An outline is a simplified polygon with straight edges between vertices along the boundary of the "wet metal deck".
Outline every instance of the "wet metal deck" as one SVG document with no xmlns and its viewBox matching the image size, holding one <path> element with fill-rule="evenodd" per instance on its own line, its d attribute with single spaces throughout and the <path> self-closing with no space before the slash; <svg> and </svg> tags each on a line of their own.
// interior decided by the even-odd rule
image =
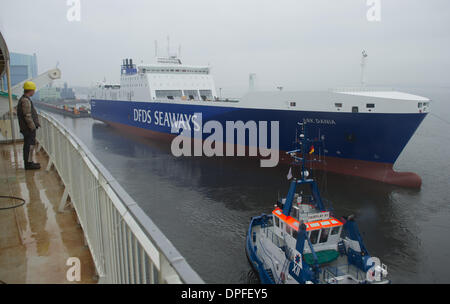
<svg viewBox="0 0 450 304">
<path fill-rule="evenodd" d="M 0 144 L 0 195 L 9 195 L 21 197 L 26 201 L 25 205 L 14 209 L 0 210 L 0 281 L 7 283 L 72 283 L 65 278 L 70 266 L 66 266 L 67 259 L 71 257 L 78 257 L 81 263 L 81 280 L 77 283 L 96 283 L 95 268 L 88 247 L 84 245 L 82 231 L 77 222 L 76 214 L 72 208 L 66 207 L 65 213 L 58 213 L 58 205 L 64 190 L 62 183 L 55 171 L 45 172 L 48 159 L 43 151 L 36 154 L 37 161 L 41 163 L 42 169 L 34 171 L 27 171 L 23 170 L 22 149 L 22 143 L 14 144 Z"/>
</svg>

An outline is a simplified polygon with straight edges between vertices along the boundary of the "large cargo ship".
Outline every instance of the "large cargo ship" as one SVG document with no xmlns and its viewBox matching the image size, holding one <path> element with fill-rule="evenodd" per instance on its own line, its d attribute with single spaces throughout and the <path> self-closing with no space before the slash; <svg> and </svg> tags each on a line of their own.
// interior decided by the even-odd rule
<svg viewBox="0 0 450 304">
<path fill-rule="evenodd" d="M 279 121 L 279 151 L 283 161 L 288 161 L 284 152 L 292 149 L 293 145 L 292 140 L 295 136 L 296 124 L 300 121 L 307 122 L 312 133 L 320 133 L 325 142 L 325 161 L 317 169 L 324 170 L 371 179 L 387 183 L 410 187 L 420 187 L 421 179 L 417 174 L 410 172 L 395 172 L 392 166 L 429 111 L 429 98 L 396 91 L 360 89 L 348 90 L 312 91 L 276 91 L 272 92 L 250 91 L 238 100 L 225 99 L 218 96 L 209 66 L 199 66 L 185 65 L 175 56 L 157 58 L 157 62 L 153 64 L 141 64 L 136 66 L 131 59 L 125 59 L 121 67 L 120 84 L 99 84 L 90 92 L 91 114 L 93 118 L 107 123 L 115 127 L 148 137 L 173 135 L 171 129 L 173 122 L 181 117 L 189 122 L 196 113 L 201 113 L 203 124 L 210 120 L 218 121 L 224 125 L 226 121 Z"/>
</svg>

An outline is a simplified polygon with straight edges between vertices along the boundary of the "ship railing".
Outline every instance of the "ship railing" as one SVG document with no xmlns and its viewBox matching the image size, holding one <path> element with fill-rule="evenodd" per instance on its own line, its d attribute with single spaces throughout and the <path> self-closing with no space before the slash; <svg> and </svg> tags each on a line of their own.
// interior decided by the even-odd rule
<svg viewBox="0 0 450 304">
<path fill-rule="evenodd" d="M 85 242 L 91 253 L 99 279 L 99 283 L 203 283 L 202 279 L 190 266 L 184 258 L 154 223 L 80 140 L 55 119 L 44 113 L 39 113 L 41 128 L 36 132 L 39 145 L 38 150 L 43 148 L 50 158 L 46 170 L 54 166 L 65 186 L 65 190 L 59 206 L 59 212 L 65 212 L 68 195 L 83 231 Z"/>
<path fill-rule="evenodd" d="M 227 102 L 236 103 L 240 101 L 240 99 L 238 98 L 219 98 L 212 100 L 215 102 Z"/>
<path fill-rule="evenodd" d="M 267 227 L 263 228 L 267 238 L 271 239 L 272 243 L 274 243 L 277 247 L 282 248 L 283 248 L 286 246 L 286 242 L 280 237 L 273 232 L 271 228 L 274 226 L 270 226 L 272 227 Z"/>
<path fill-rule="evenodd" d="M 173 101 L 198 102 L 225 102 L 236 103 L 240 101 L 240 99 L 236 98 L 231 98 L 233 99 L 227 98 L 214 98 L 210 97 L 205 99 L 201 98 L 192 98 L 194 99 L 179 97 L 180 96 L 175 96 L 171 98 L 165 97 L 159 97 L 154 101 Z"/>
<path fill-rule="evenodd" d="M 362 281 L 366 279 L 365 278 L 366 274 L 353 266 L 354 265 L 348 264 L 341 264 L 343 265 L 333 266 L 328 266 L 324 268 L 323 269 L 322 278 L 324 283 L 325 282 L 332 282 L 331 279 L 334 279 L 334 283 L 338 283 L 338 277 L 344 276 L 345 275 L 349 275 L 351 276 L 358 281 Z"/>
<path fill-rule="evenodd" d="M 341 92 L 345 93 L 358 92 L 364 92 L 383 91 L 395 91 L 395 88 L 383 86 L 360 86 L 358 87 L 341 87 L 329 89 L 328 91 L 333 92 Z"/>
<path fill-rule="evenodd" d="M 276 269 L 276 265 L 273 260 L 271 254 L 269 254 L 263 245 L 260 239 L 259 242 L 259 247 L 256 248 L 260 248 L 262 253 L 263 253 L 270 262 L 270 264 L 265 261 L 267 260 L 263 259 L 261 260 L 264 270 L 271 269 L 275 270 Z M 276 284 L 280 282 L 280 278 L 277 276 L 277 272 L 276 271 L 271 273 L 273 273 L 273 274 L 274 283 Z"/>
</svg>

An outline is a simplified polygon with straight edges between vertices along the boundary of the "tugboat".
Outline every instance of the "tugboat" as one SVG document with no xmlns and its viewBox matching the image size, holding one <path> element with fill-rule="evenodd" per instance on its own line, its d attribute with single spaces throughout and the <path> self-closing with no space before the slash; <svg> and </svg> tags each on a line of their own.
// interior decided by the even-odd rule
<svg viewBox="0 0 450 304">
<path fill-rule="evenodd" d="M 300 134 L 296 135 L 297 149 L 287 152 L 292 158 L 294 167 L 300 167 L 300 175 L 296 178 L 292 176 L 292 166 L 287 177 L 292 180 L 286 197 L 278 200 L 271 215 L 264 214 L 252 218 L 249 227 L 246 240 L 246 251 L 249 262 L 258 275 L 262 284 L 350 284 L 391 283 L 387 278 L 387 267 L 375 257 L 371 257 L 362 239 L 353 215 L 337 219 L 328 203 L 326 208 L 315 180 L 309 176 L 309 172 L 306 167 L 308 163 L 320 161 L 320 151 L 323 146 L 322 140 L 318 139 L 312 140 L 306 137 L 304 123 L 297 123 L 301 128 Z"/>
</svg>

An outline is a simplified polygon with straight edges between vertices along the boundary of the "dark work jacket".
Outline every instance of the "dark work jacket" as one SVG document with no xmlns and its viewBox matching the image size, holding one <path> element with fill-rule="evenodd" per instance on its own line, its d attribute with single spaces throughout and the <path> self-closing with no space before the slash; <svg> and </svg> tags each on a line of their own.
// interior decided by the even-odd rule
<svg viewBox="0 0 450 304">
<path fill-rule="evenodd" d="M 29 132 L 34 130 L 40 126 L 39 121 L 38 115 L 30 98 L 24 95 L 19 99 L 17 107 L 17 115 L 21 133 Z"/>
</svg>

